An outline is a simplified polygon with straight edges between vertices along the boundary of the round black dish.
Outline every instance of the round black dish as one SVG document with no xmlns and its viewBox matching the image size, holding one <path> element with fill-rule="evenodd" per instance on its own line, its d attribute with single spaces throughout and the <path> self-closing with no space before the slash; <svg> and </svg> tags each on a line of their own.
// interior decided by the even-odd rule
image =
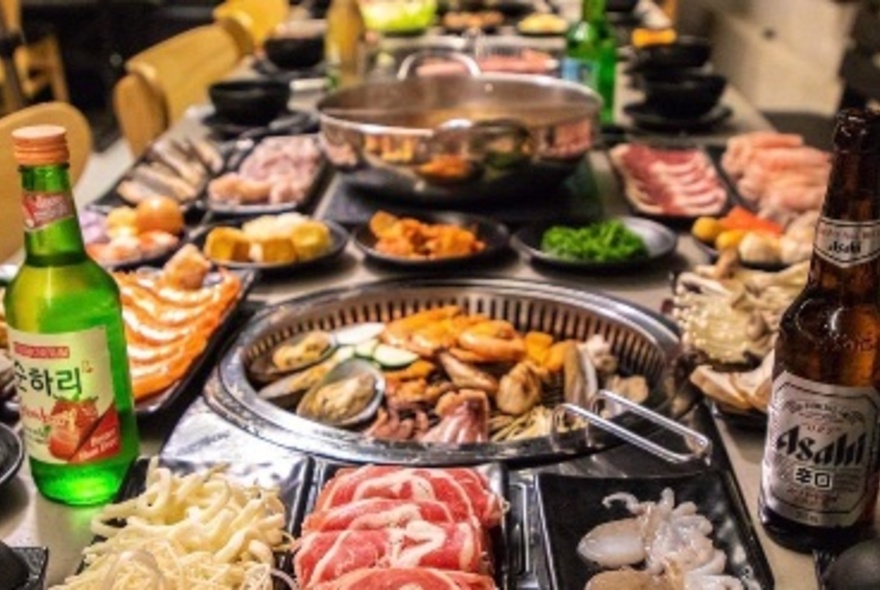
<svg viewBox="0 0 880 590">
<path fill-rule="evenodd" d="M 209 86 L 209 96 L 218 116 L 234 124 L 250 126 L 259 126 L 266 125 L 278 117 L 286 108 L 291 95 L 290 84 L 275 80 L 258 80 L 238 80 L 218 82 Z"/>
<path fill-rule="evenodd" d="M 581 272 L 617 272 L 638 268 L 666 257 L 675 252 L 677 245 L 677 236 L 675 232 L 660 224 L 649 220 L 635 217 L 617 217 L 626 227 L 641 237 L 648 251 L 647 256 L 625 260 L 605 262 L 582 260 L 570 260 L 557 257 L 542 250 L 541 243 L 545 231 L 554 226 L 580 227 L 600 221 L 596 219 L 573 220 L 567 219 L 540 222 L 523 227 L 514 234 L 512 241 L 514 248 L 530 258 L 533 262 L 560 269 Z"/>
<path fill-rule="evenodd" d="M 647 104 L 659 115 L 672 119 L 692 119 L 700 117 L 708 113 L 717 105 L 726 86 L 727 82 L 726 77 L 716 74 L 697 72 L 679 72 L 659 72 L 645 73 L 641 75 L 642 86 Z"/>
<path fill-rule="evenodd" d="M 731 108 L 725 105 L 716 105 L 713 109 L 701 116 L 692 118 L 669 118 L 658 113 L 649 105 L 645 102 L 626 104 L 623 109 L 637 127 L 647 130 L 672 133 L 685 132 L 698 132 L 711 130 L 729 118 L 733 112 Z"/>
<path fill-rule="evenodd" d="M 426 271 L 455 268 L 489 261 L 499 255 L 508 245 L 509 233 L 505 225 L 485 217 L 449 212 L 426 213 L 421 212 L 410 216 L 424 223 L 433 224 L 441 223 L 455 225 L 475 230 L 477 238 L 484 242 L 485 248 L 480 252 L 466 256 L 450 257 L 430 259 L 413 259 L 393 256 L 379 252 L 375 248 L 377 240 L 367 224 L 360 225 L 353 233 L 354 242 L 370 261 L 383 265 L 396 267 L 401 270 Z"/>
</svg>

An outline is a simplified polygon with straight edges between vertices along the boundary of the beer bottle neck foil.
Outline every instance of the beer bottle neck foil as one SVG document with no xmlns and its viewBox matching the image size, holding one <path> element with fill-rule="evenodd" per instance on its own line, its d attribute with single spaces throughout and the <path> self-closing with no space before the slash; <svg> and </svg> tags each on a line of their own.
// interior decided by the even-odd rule
<svg viewBox="0 0 880 590">
<path fill-rule="evenodd" d="M 830 177 L 827 192 L 817 227 L 809 282 L 812 287 L 833 291 L 845 289 L 855 295 L 874 296 L 880 289 L 880 111 L 848 109 L 839 113 L 834 134 L 834 150 Z"/>
</svg>

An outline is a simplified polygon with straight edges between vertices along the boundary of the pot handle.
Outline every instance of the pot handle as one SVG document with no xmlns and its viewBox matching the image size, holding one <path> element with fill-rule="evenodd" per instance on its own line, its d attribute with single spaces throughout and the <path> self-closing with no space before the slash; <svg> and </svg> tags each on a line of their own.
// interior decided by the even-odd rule
<svg viewBox="0 0 880 590">
<path fill-rule="evenodd" d="M 480 67 L 474 59 L 466 55 L 449 51 L 423 50 L 411 54 L 404 59 L 398 71 L 397 76 L 398 80 L 404 80 L 409 78 L 417 73 L 417 66 L 430 58 L 449 61 L 457 62 L 461 64 L 466 68 L 468 75 L 474 77 L 478 76 L 482 73 Z"/>
</svg>

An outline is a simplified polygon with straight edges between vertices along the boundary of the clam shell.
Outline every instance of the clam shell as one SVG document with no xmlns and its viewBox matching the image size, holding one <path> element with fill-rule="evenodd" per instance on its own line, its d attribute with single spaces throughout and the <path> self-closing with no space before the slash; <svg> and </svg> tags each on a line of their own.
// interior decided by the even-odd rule
<svg viewBox="0 0 880 590">
<path fill-rule="evenodd" d="M 252 380 L 260 384 L 271 383 L 286 375 L 298 372 L 320 363 L 330 357 L 338 346 L 337 341 L 333 334 L 320 330 L 297 334 L 278 343 L 253 361 L 247 368 L 249 376 Z M 295 363 L 280 367 L 275 363 L 274 358 L 277 352 L 284 348 L 291 348 L 299 346 L 308 338 L 326 338 L 327 344 L 323 351 L 319 354 Z"/>
<path fill-rule="evenodd" d="M 348 427 L 363 423 L 375 416 L 384 396 L 385 382 L 383 373 L 371 363 L 361 359 L 351 359 L 342 362 L 334 368 L 317 384 L 304 395 L 297 406 L 297 414 L 302 417 L 333 426 L 342 427 Z M 322 389 L 334 384 L 355 379 L 362 379 L 369 382 L 364 385 L 370 388 L 369 393 L 358 402 L 357 407 L 346 408 L 343 415 L 337 417 L 323 416 L 315 406 Z"/>
<path fill-rule="evenodd" d="M 331 358 L 298 373 L 284 377 L 257 391 L 258 397 L 286 409 L 291 409 L 295 408 L 307 391 L 322 381 L 338 363 Z"/>
</svg>

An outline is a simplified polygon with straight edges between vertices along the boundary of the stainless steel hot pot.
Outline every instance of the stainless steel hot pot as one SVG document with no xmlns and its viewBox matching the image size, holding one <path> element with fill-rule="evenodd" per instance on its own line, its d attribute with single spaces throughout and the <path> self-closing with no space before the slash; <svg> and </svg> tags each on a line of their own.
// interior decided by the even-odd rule
<svg viewBox="0 0 880 590">
<path fill-rule="evenodd" d="M 408 76 L 428 57 L 416 54 L 402 66 L 400 80 L 370 83 L 333 93 L 318 103 L 321 122 L 321 137 L 327 157 L 352 185 L 377 194 L 420 203 L 439 204 L 517 196 L 534 192 L 546 196 L 546 187 L 560 182 L 572 173 L 593 144 L 597 131 L 601 99 L 592 91 L 580 85 L 544 76 L 509 74 L 480 74 L 472 61 L 465 64 L 471 75 Z M 458 55 L 451 56 L 455 60 L 467 62 Z"/>
</svg>

